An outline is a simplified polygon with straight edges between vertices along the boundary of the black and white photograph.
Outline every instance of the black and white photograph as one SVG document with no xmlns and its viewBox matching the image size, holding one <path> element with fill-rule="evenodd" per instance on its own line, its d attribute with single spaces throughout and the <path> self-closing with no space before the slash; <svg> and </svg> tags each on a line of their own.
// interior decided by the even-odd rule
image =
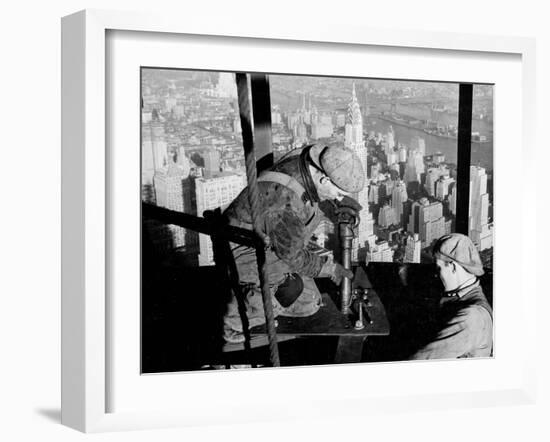
<svg viewBox="0 0 550 442">
<path fill-rule="evenodd" d="M 494 85 L 415 79 L 359 78 L 141 67 L 141 371 L 151 373 L 467 358 L 491 358 L 496 354 L 493 327 L 493 180 L 493 115 Z"/>
<path fill-rule="evenodd" d="M 526 0 L 517 4 L 492 0 L 367 2 L 362 0 L 259 2 L 255 0 L 192 2 L 117 0 L 8 1 L 0 17 L 4 66 L 0 69 L 3 189 L 0 293 L 2 301 L 1 441 L 110 442 L 344 442 L 362 440 L 422 442 L 489 441 L 549 442 L 550 356 L 548 349 L 550 299 L 545 282 L 549 252 L 547 179 L 550 156 L 546 134 L 550 113 L 550 29 L 545 2 Z"/>
</svg>

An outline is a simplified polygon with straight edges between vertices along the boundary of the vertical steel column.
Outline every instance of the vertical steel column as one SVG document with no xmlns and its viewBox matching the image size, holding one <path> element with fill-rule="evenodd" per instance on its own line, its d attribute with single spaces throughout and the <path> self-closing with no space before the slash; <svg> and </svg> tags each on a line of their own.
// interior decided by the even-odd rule
<svg viewBox="0 0 550 442">
<path fill-rule="evenodd" d="M 251 82 L 252 102 L 254 129 L 254 144 L 258 173 L 271 167 L 274 162 L 274 157 L 272 149 L 271 112 L 269 77 L 265 74 L 250 74 Z"/>
<path fill-rule="evenodd" d="M 344 268 L 351 270 L 351 259 L 352 243 L 354 236 L 350 221 L 339 220 L 339 229 L 340 241 L 342 249 L 342 264 Z M 351 306 L 351 279 L 344 277 L 342 280 L 340 289 L 341 301 L 341 312 L 346 315 L 351 313 L 350 304 Z"/>
<path fill-rule="evenodd" d="M 469 215 L 470 181 L 471 149 L 472 117 L 473 84 L 459 84 L 458 134 L 457 145 L 457 189 L 456 212 L 456 232 L 468 235 L 469 231 Z"/>
</svg>

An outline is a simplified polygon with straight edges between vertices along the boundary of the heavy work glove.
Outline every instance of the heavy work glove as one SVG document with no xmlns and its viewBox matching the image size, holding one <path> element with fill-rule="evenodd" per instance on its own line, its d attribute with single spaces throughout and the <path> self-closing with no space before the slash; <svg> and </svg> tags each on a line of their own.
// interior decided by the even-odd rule
<svg viewBox="0 0 550 442">
<path fill-rule="evenodd" d="M 352 271 L 345 268 L 340 264 L 336 263 L 334 263 L 335 267 L 332 276 L 330 276 L 330 278 L 336 285 L 340 285 L 344 277 L 351 279 L 353 277 L 353 273 Z"/>
<path fill-rule="evenodd" d="M 342 213 L 355 218 L 358 225 L 359 221 L 359 213 L 363 207 L 354 199 L 348 196 L 344 196 L 341 201 L 335 201 L 335 214 L 339 217 Z"/>
<path fill-rule="evenodd" d="M 340 263 L 335 263 L 332 259 L 328 259 L 323 265 L 320 272 L 319 277 L 328 277 L 337 285 L 341 285 L 342 278 L 346 277 L 352 279 L 353 275 L 352 271 L 345 269 Z"/>
</svg>

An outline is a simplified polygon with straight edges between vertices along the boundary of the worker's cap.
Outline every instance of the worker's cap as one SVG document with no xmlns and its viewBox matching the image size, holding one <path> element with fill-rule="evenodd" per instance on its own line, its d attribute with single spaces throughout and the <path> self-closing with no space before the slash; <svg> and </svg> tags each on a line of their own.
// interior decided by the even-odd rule
<svg viewBox="0 0 550 442">
<path fill-rule="evenodd" d="M 335 185 L 346 192 L 355 193 L 363 189 L 365 184 L 365 175 L 362 164 L 358 156 L 352 151 L 346 148 L 339 146 L 331 146 L 313 145 L 310 149 L 310 158 L 314 165 L 328 176 Z"/>
<path fill-rule="evenodd" d="M 482 263 L 478 252 L 475 246 L 469 237 L 458 233 L 454 233 L 445 235 L 438 239 L 434 245 L 432 250 L 434 258 L 438 258 L 444 261 L 449 262 L 453 261 L 457 263 L 470 273 L 479 277 L 484 274 Z"/>
</svg>

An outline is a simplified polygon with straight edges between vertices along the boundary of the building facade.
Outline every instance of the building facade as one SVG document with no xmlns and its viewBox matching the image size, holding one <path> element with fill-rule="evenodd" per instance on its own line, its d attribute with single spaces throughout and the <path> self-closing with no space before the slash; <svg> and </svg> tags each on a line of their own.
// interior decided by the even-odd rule
<svg viewBox="0 0 550 442">
<path fill-rule="evenodd" d="M 246 175 L 220 172 L 207 177 L 203 177 L 195 179 L 195 194 L 197 210 L 197 215 L 201 217 L 204 211 L 226 206 L 234 200 L 246 185 Z M 209 236 L 200 233 L 199 238 L 199 266 L 214 265 L 214 260 L 212 243 Z"/>
</svg>

